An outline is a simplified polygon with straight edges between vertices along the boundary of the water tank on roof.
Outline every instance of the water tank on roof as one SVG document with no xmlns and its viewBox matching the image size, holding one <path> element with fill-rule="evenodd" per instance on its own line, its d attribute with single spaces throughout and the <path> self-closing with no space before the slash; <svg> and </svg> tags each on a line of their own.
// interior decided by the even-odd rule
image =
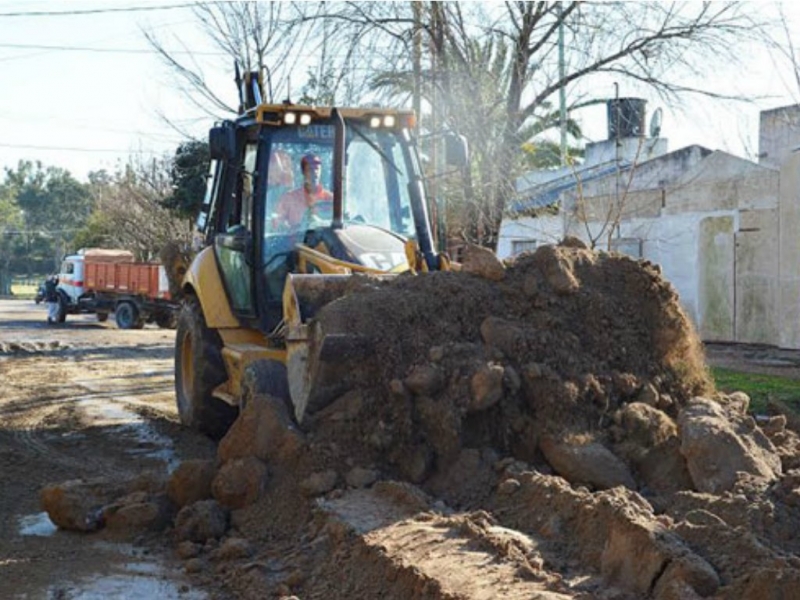
<svg viewBox="0 0 800 600">
<path fill-rule="evenodd" d="M 608 132 L 608 139 L 611 140 L 635 137 L 641 137 L 645 135 L 645 112 L 646 100 L 638 98 L 620 98 L 607 100 Z"/>
</svg>

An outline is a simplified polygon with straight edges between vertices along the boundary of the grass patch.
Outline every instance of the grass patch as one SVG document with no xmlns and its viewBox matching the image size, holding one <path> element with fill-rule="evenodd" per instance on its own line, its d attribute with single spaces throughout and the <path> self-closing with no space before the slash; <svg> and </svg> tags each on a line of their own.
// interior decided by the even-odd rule
<svg viewBox="0 0 800 600">
<path fill-rule="evenodd" d="M 37 285 L 15 284 L 11 284 L 11 293 L 15 296 L 28 296 L 32 297 L 36 294 L 38 287 Z"/>
<path fill-rule="evenodd" d="M 727 393 L 738 391 L 745 392 L 751 398 L 750 411 L 763 414 L 768 400 L 772 399 L 781 401 L 800 414 L 800 380 L 783 377 L 759 374 L 747 373 L 727 369 L 712 367 L 711 371 L 718 390 Z"/>
</svg>

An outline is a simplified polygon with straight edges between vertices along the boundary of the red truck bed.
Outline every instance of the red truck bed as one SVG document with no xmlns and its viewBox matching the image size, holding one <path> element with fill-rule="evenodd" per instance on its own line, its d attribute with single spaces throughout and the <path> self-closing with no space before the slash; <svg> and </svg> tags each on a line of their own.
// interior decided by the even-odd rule
<svg viewBox="0 0 800 600">
<path fill-rule="evenodd" d="M 161 265 L 149 263 L 117 262 L 90 262 L 88 259 L 85 263 L 84 284 L 86 291 L 93 290 L 98 293 L 111 293 L 139 295 L 149 298 L 170 299 L 169 289 L 165 279 Z"/>
</svg>

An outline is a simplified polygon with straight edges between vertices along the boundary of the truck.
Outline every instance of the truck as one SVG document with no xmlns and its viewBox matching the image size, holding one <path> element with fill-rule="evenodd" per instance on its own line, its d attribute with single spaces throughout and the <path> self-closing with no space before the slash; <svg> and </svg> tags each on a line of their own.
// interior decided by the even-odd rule
<svg viewBox="0 0 800 600">
<path fill-rule="evenodd" d="M 99 322 L 105 322 L 113 311 L 117 327 L 121 329 L 141 329 L 145 323 L 152 322 L 163 328 L 175 328 L 178 304 L 171 298 L 167 276 L 163 265 L 153 262 L 135 262 L 133 253 L 127 250 L 91 248 L 79 250 L 76 254 L 65 256 L 61 265 L 57 286 L 59 307 L 57 321 L 63 324 L 68 314 L 95 314 Z"/>
</svg>

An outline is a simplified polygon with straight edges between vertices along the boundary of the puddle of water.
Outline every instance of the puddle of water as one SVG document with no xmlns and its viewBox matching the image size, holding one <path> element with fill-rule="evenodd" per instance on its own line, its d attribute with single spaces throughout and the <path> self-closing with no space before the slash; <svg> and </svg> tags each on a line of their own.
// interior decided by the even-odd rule
<svg viewBox="0 0 800 600">
<path fill-rule="evenodd" d="M 162 579 L 157 576 L 131 575 L 114 575 L 94 578 L 76 585 L 72 584 L 65 586 L 52 586 L 48 591 L 48 597 L 59 598 L 68 598 L 72 600 L 129 600 L 149 598 L 163 600 L 205 600 L 208 595 L 166 579 Z"/>
<path fill-rule="evenodd" d="M 102 403 L 90 400 L 81 400 L 79 402 L 86 411 L 89 414 L 97 420 L 99 425 L 111 425 L 138 422 L 142 420 L 140 416 L 120 406 L 108 402 Z"/>
<path fill-rule="evenodd" d="M 144 558 L 139 550 L 132 545 L 104 542 L 94 543 L 100 555 L 126 557 L 130 560 L 104 564 L 115 565 L 108 569 L 111 573 L 49 586 L 47 598 L 62 598 L 72 600 L 135 600 L 144 599 L 173 600 L 207 600 L 207 594 L 190 588 L 179 572 L 164 568 L 162 563 Z"/>
<path fill-rule="evenodd" d="M 33 515 L 29 515 L 19 518 L 18 522 L 20 535 L 29 536 L 49 537 L 55 533 L 58 529 L 56 525 L 50 520 L 47 512 L 44 512 Z"/>
<path fill-rule="evenodd" d="M 139 456 L 159 460 L 165 463 L 168 474 L 173 472 L 180 463 L 174 452 L 172 441 L 169 437 L 160 434 L 139 415 L 122 406 L 107 402 L 103 402 L 91 399 L 78 400 L 86 414 L 96 419 L 99 425 L 118 427 L 119 435 L 130 440 L 126 445 L 128 453 Z"/>
</svg>

